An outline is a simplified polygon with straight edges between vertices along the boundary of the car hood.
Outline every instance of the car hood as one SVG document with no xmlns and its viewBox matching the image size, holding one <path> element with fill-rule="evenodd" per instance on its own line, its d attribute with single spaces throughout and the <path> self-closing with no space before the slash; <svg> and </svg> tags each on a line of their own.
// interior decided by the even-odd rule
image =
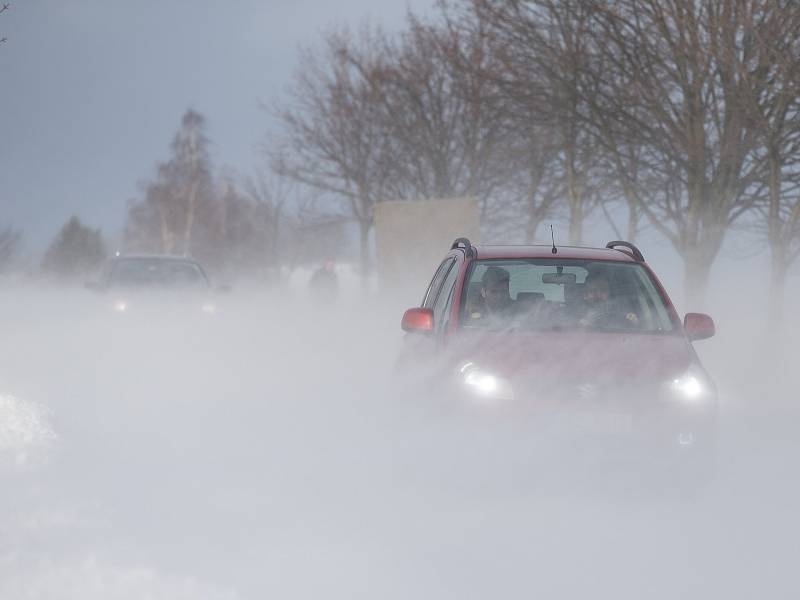
<svg viewBox="0 0 800 600">
<path fill-rule="evenodd" d="M 589 381 L 614 381 L 662 380 L 685 371 L 695 360 L 694 350 L 683 336 L 676 334 L 640 334 L 593 332 L 474 332 L 466 331 L 452 340 L 448 354 L 456 364 L 469 362 L 508 378 L 537 375 L 550 379 L 562 376 Z"/>
</svg>

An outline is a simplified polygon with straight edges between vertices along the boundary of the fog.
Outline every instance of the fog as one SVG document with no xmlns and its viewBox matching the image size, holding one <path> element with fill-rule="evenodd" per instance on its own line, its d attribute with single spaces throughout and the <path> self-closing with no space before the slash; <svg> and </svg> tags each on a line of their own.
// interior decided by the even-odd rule
<svg viewBox="0 0 800 600">
<path fill-rule="evenodd" d="M 719 334 L 695 345 L 721 391 L 717 467 L 709 482 L 688 493 L 591 467 L 570 472 L 554 450 L 534 457 L 525 423 L 467 420 L 435 410 L 392 373 L 402 339 L 398 319 L 417 290 L 387 298 L 346 278 L 340 301 L 324 307 L 311 302 L 301 275 L 292 285 L 268 290 L 240 286 L 218 298 L 217 314 L 186 316 L 114 314 L 109 298 L 83 290 L 30 286 L 4 289 L 0 377 L 0 516 L 0 598 L 164 599 L 168 598 L 566 598 L 787 597 L 796 586 L 793 574 L 800 523 L 795 516 L 800 494 L 795 477 L 798 453 L 796 393 L 797 322 L 786 323 L 783 340 L 760 335 L 763 313 L 747 304 L 712 302 Z M 725 297 L 718 285 L 713 298 Z"/>
<path fill-rule="evenodd" d="M 446 0 L 203 3 L 13 2 L 0 2 L 0 68 L 4 93 L 0 116 L 0 573 L 0 600 L 258 599 L 755 598 L 795 597 L 800 503 L 797 389 L 800 385 L 799 277 L 800 3 L 626 0 L 588 2 Z M 446 248 L 477 257 L 468 241 L 550 243 L 557 258 L 586 262 L 580 279 L 563 265 L 516 285 L 510 271 L 470 281 L 451 264 L 442 266 L 433 310 L 414 311 L 418 333 L 405 335 L 400 326 L 404 310 L 417 305 Z M 573 244 L 598 247 L 634 239 L 683 315 L 699 310 L 714 316 L 716 335 L 693 344 L 710 377 L 697 365 L 650 281 L 643 283 L 639 309 L 629 303 L 636 279 L 612 278 L 587 268 L 620 247 L 569 259 Z M 407 362 L 410 345 L 436 346 L 430 332 L 456 303 L 467 319 L 444 352 Z M 333 268 L 340 278 L 337 297 L 312 296 L 312 276 L 323 296 Z M 191 264 L 183 270 L 147 265 L 150 255 Z M 697 314 L 685 330 L 705 338 L 713 328 Z M 786 291 L 782 323 L 769 310 L 776 290 Z M 516 339 L 493 330 L 493 317 L 514 323 Z M 606 286 L 589 307 L 590 276 Z M 138 267 L 121 274 L 113 263 L 133 257 Z M 532 283 L 564 287 L 551 296 Z"/>
</svg>

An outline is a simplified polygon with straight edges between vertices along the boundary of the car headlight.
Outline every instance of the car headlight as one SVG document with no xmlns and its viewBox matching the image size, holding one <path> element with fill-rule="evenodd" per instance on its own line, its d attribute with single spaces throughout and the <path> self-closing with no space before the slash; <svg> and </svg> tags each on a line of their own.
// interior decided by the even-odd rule
<svg viewBox="0 0 800 600">
<path fill-rule="evenodd" d="M 122 313 L 126 312 L 128 309 L 128 303 L 123 300 L 119 300 L 114 303 L 113 307 L 115 311 Z"/>
<path fill-rule="evenodd" d="M 714 391 L 712 386 L 705 375 L 700 370 L 695 367 L 690 367 L 685 373 L 669 381 L 668 385 L 670 398 L 688 403 L 694 403 L 701 402 L 712 396 Z"/>
<path fill-rule="evenodd" d="M 203 313 L 210 314 L 215 314 L 217 309 L 216 310 L 216 306 L 212 303 L 205 303 L 201 306 L 201 310 Z"/>
<path fill-rule="evenodd" d="M 476 366 L 474 363 L 468 362 L 459 369 L 459 374 L 463 387 L 473 394 L 477 397 L 490 400 L 513 400 L 513 390 L 510 381 L 503 377 L 487 371 Z"/>
</svg>

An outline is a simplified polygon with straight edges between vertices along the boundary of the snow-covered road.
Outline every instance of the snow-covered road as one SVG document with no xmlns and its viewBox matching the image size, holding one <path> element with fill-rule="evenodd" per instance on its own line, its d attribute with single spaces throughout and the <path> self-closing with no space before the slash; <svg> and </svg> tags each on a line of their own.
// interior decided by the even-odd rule
<svg viewBox="0 0 800 600">
<path fill-rule="evenodd" d="M 435 598 L 789 598 L 799 591 L 795 573 L 800 538 L 799 429 L 795 400 L 800 377 L 789 367 L 800 353 L 786 349 L 763 361 L 747 330 L 725 330 L 699 347 L 723 394 L 718 477 L 694 498 L 593 490 L 591 485 L 553 493 L 518 475 L 520 439 L 498 438 L 491 452 L 475 462 L 468 431 L 459 431 L 402 396 L 389 374 L 400 341 L 398 307 L 366 302 L 320 313 L 310 311 L 303 296 L 256 292 L 230 294 L 215 317 L 177 322 L 121 318 L 80 293 L 29 289 L 3 294 L 0 362 L 0 599 Z"/>
</svg>

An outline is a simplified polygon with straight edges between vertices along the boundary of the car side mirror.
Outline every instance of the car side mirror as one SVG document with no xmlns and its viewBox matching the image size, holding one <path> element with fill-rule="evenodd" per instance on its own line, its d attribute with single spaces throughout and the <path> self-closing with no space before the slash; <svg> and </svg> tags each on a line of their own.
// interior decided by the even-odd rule
<svg viewBox="0 0 800 600">
<path fill-rule="evenodd" d="M 684 330 L 688 338 L 693 341 L 705 339 L 712 337 L 715 333 L 715 327 L 713 319 L 709 315 L 701 313 L 686 313 L 684 320 Z"/>
<path fill-rule="evenodd" d="M 426 308 L 411 308 L 404 313 L 401 324 L 402 329 L 409 333 L 431 333 L 433 330 L 433 313 L 432 309 Z"/>
</svg>

